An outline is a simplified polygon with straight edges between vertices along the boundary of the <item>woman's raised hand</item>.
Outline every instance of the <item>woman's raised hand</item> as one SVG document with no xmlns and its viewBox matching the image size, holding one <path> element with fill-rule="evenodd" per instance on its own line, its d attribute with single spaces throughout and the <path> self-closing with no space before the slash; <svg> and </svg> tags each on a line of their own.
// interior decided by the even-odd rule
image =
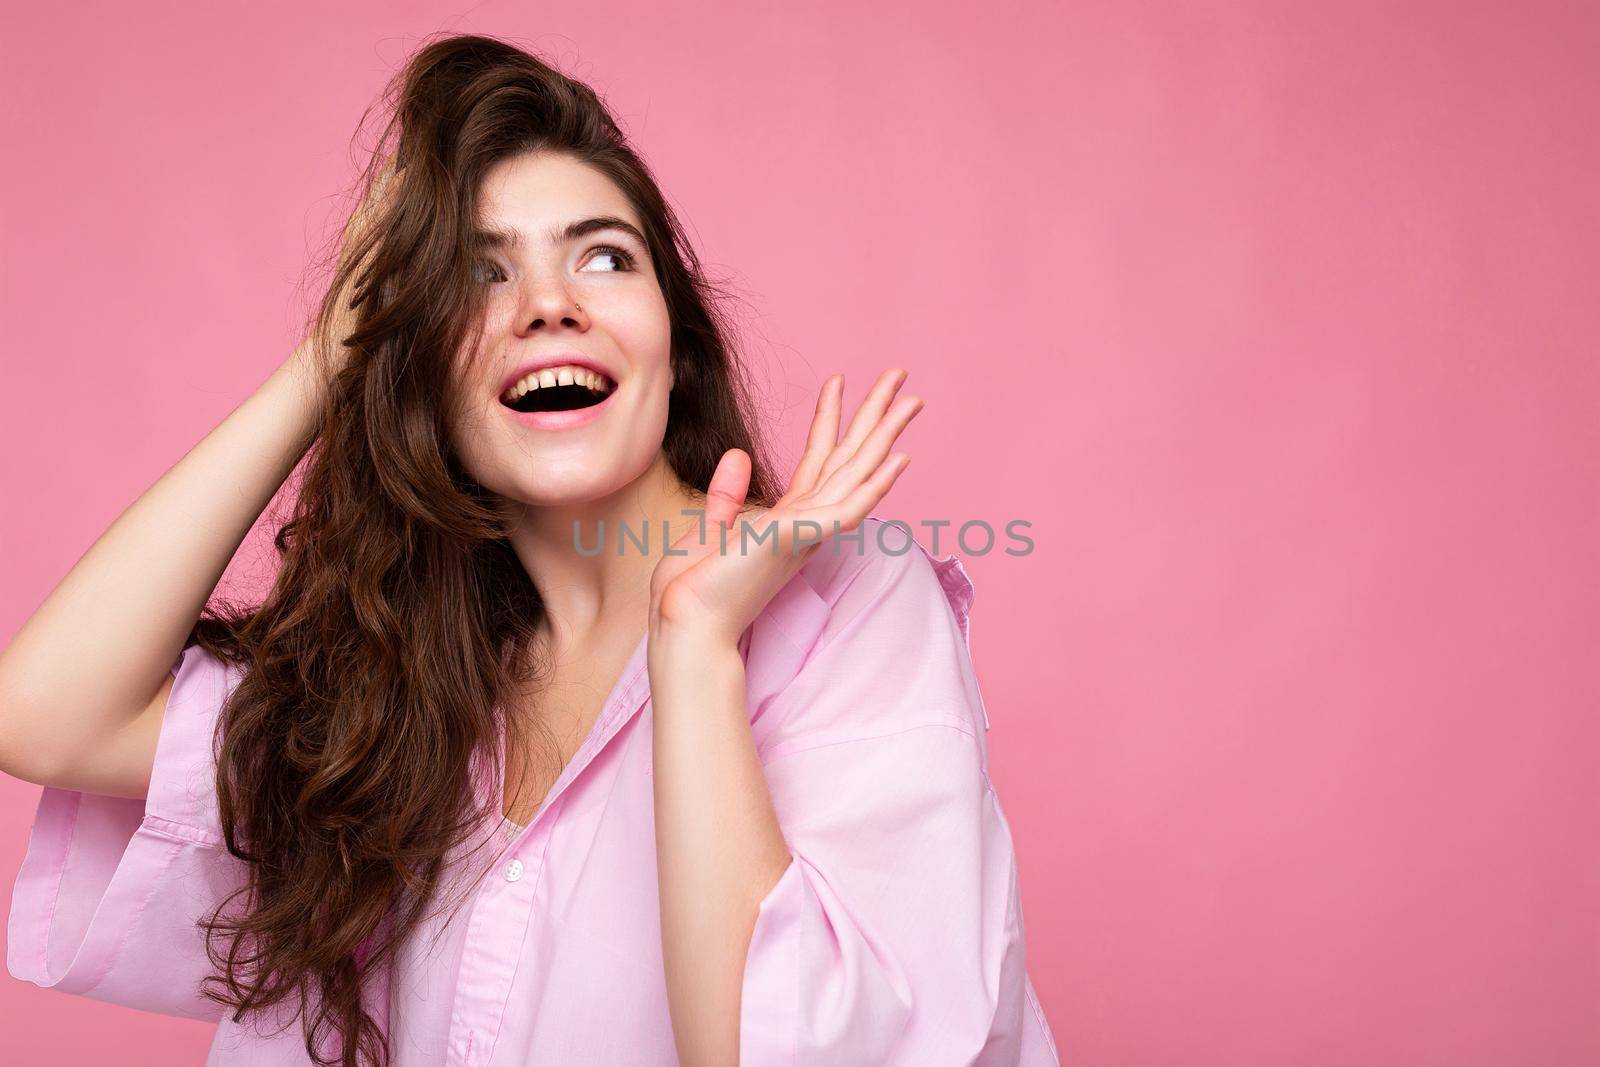
<svg viewBox="0 0 1600 1067">
<path fill-rule="evenodd" d="M 905 452 L 890 453 L 890 448 L 924 404 L 918 396 L 895 397 L 908 373 L 895 367 L 882 374 L 839 440 L 844 375 L 834 374 L 822 387 L 804 453 L 785 493 L 770 509 L 743 508 L 751 474 L 750 457 L 739 448 L 725 452 L 708 487 L 705 524 L 676 541 L 654 569 L 651 590 L 651 633 L 664 626 L 732 644 L 813 553 L 821 540 L 856 528 L 887 493 L 911 459 Z"/>
<path fill-rule="evenodd" d="M 377 165 L 372 180 L 343 228 L 334 279 L 343 279 L 342 286 L 330 309 L 325 370 L 335 374 L 343 367 L 348 357 L 344 343 L 354 331 L 357 317 L 351 305 L 360 264 L 366 264 L 376 252 L 377 244 L 373 237 L 373 227 L 381 218 L 394 188 L 395 158 L 390 154 Z M 311 346 L 321 340 L 314 336 L 306 339 L 296 351 L 293 357 L 304 362 L 311 358 Z"/>
<path fill-rule="evenodd" d="M 334 338 L 341 343 L 354 332 L 356 315 L 350 304 L 359 269 L 356 264 L 357 256 L 364 265 L 376 253 L 377 247 L 371 230 L 381 218 L 394 183 L 395 167 L 394 156 L 389 156 L 380 164 L 368 189 L 347 222 L 343 233 L 338 270 L 351 269 L 346 290 L 342 293 L 335 314 Z"/>
</svg>

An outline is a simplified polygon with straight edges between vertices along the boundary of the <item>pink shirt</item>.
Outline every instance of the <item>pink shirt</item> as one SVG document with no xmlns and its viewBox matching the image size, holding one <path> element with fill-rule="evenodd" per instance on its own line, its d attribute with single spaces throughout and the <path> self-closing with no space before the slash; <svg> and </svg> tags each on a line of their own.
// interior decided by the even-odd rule
<svg viewBox="0 0 1600 1067">
<path fill-rule="evenodd" d="M 747 956 L 740 1008 L 742 1065 L 1059 1065 L 1054 1040 L 1025 969 L 1025 940 L 1013 840 L 987 769 L 986 714 L 969 654 L 968 619 L 974 588 L 958 556 L 939 559 L 874 515 L 863 523 L 864 544 L 825 542 L 743 635 L 750 725 L 793 860 L 761 904 Z M 371 1001 L 400 1067 L 580 1063 L 592 1067 L 676 1064 L 660 943 L 652 790 L 652 719 L 644 643 L 639 644 L 584 742 L 527 828 L 486 827 L 500 838 L 471 864 L 451 864 L 471 896 L 447 924 L 442 910 L 407 944 Z M 13 894 L 7 964 L 11 975 L 59 991 L 155 1012 L 220 1022 L 207 1064 L 307 1064 L 300 1025 L 235 1023 L 197 990 L 209 967 L 197 921 L 243 881 L 242 868 L 222 847 L 213 783 L 212 728 L 237 671 L 191 645 L 178 659 L 146 801 L 44 788 Z"/>
</svg>

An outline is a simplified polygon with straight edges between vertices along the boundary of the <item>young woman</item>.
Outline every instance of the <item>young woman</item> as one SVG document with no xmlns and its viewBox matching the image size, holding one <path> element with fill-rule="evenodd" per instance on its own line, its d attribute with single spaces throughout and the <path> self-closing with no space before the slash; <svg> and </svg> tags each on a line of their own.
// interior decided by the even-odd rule
<svg viewBox="0 0 1600 1067">
<path fill-rule="evenodd" d="M 907 462 L 890 448 L 922 403 L 899 393 L 905 372 L 885 372 L 841 433 L 842 375 L 824 383 L 801 461 L 780 489 L 769 473 L 713 291 L 665 198 L 594 92 L 506 43 L 469 35 L 427 44 L 391 87 L 392 114 L 308 342 L 103 534 L 0 656 L 0 757 L 7 772 L 45 786 L 12 902 L 8 966 L 14 976 L 72 994 L 220 1023 L 208 1062 L 270 1064 L 1055 1064 L 1054 1043 L 1028 979 L 1012 838 L 987 772 L 987 724 L 966 640 L 972 586 L 958 558 L 933 559 L 903 528 L 870 515 Z M 282 569 L 264 604 L 245 610 L 210 600 L 245 533 L 308 450 L 291 517 L 276 534 Z"/>
</svg>

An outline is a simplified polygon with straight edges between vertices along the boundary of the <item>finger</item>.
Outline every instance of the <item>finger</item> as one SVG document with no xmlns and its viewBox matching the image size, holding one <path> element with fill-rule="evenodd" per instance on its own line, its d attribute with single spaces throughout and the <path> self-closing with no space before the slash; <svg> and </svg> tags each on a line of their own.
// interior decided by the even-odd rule
<svg viewBox="0 0 1600 1067">
<path fill-rule="evenodd" d="M 837 521 L 841 530 L 854 530 L 884 497 L 910 462 L 910 455 L 901 451 L 889 457 L 868 477 L 841 500 L 827 509 L 828 518 L 824 523 L 825 529 L 834 529 L 832 522 Z"/>
<path fill-rule="evenodd" d="M 805 449 L 790 483 L 789 494 L 809 492 L 819 479 L 823 464 L 834 448 L 838 435 L 844 378 L 843 373 L 830 376 L 820 391 Z"/>
<path fill-rule="evenodd" d="M 839 467 L 813 492 L 820 501 L 838 500 L 848 495 L 860 483 L 878 468 L 908 424 L 923 408 L 924 402 L 920 396 L 908 395 L 899 400 L 851 457 Z"/>
<path fill-rule="evenodd" d="M 853 418 L 845 435 L 823 466 L 821 476 L 824 481 L 840 466 L 848 461 L 881 418 L 908 375 L 906 370 L 892 367 L 881 375 Z"/>
<path fill-rule="evenodd" d="M 751 461 L 749 455 L 741 449 L 734 448 L 724 453 L 714 473 L 706 493 L 706 521 L 709 535 L 720 525 L 731 525 L 738 514 L 747 494 L 751 472 Z"/>
</svg>

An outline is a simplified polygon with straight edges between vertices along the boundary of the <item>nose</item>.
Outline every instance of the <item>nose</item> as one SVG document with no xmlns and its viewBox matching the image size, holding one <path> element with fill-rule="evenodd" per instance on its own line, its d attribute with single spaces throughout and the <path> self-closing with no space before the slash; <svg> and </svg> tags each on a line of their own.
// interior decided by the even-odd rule
<svg viewBox="0 0 1600 1067">
<path fill-rule="evenodd" d="M 550 328 L 554 323 L 569 326 L 582 331 L 588 328 L 589 320 L 567 286 L 558 281 L 545 283 L 530 279 L 524 289 L 516 320 L 519 336 Z"/>
</svg>

